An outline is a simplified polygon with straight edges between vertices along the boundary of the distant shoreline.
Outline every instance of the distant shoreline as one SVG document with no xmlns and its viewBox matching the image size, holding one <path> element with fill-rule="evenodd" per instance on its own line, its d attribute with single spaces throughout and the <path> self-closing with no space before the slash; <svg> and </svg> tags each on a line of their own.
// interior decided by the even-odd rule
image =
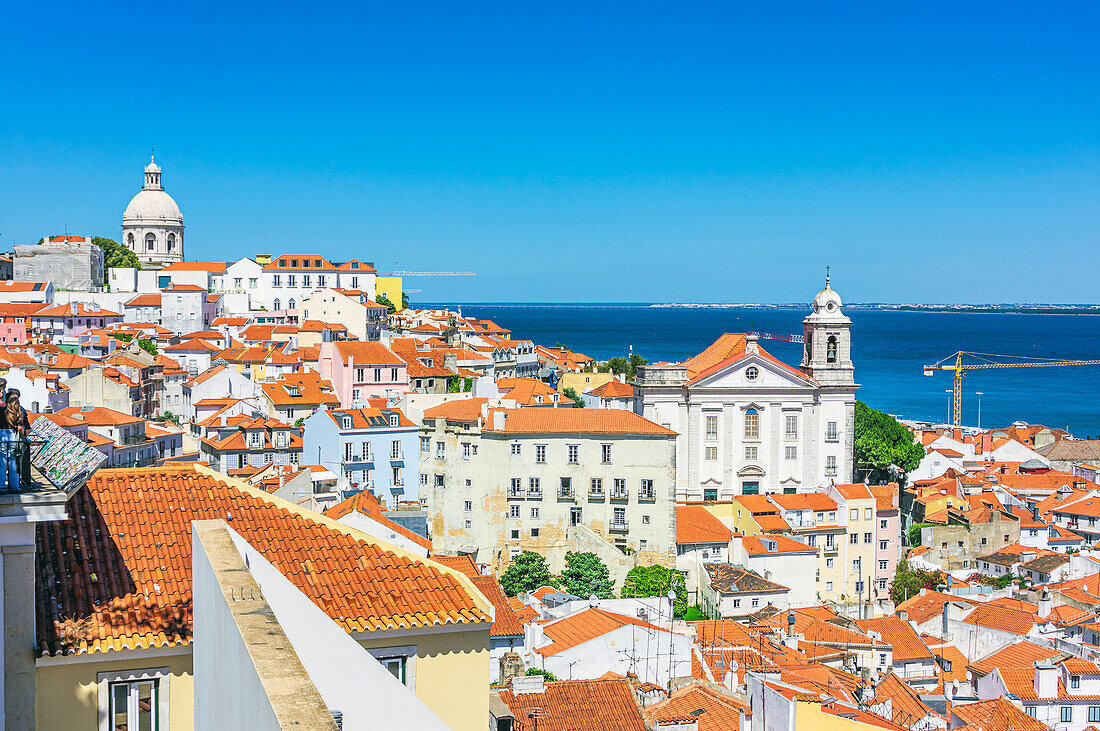
<svg viewBox="0 0 1100 731">
<path fill-rule="evenodd" d="M 1100 315 L 1100 304 L 1059 305 L 1055 304 L 1009 304 L 987 305 L 908 304 L 846 303 L 844 309 L 850 311 L 906 312 L 923 313 L 1067 315 Z M 809 307 L 806 303 L 671 303 L 615 302 L 568 303 L 468 302 L 449 306 L 470 307 L 488 307 L 522 309 L 695 309 L 804 311 Z"/>
</svg>

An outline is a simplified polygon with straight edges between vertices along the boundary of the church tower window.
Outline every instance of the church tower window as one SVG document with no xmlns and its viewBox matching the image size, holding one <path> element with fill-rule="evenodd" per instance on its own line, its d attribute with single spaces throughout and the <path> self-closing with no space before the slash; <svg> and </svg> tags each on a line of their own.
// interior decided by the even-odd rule
<svg viewBox="0 0 1100 731">
<path fill-rule="evenodd" d="M 837 339 L 835 335 L 829 335 L 827 342 L 827 363 L 837 363 Z"/>
</svg>

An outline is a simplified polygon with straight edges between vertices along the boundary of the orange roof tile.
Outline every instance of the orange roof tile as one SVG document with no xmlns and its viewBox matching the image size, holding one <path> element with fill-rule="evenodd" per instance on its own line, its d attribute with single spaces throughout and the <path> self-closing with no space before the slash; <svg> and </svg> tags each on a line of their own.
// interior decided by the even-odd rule
<svg viewBox="0 0 1100 731">
<path fill-rule="evenodd" d="M 357 365 L 368 364 L 406 365 L 405 361 L 384 345 L 379 342 L 365 341 L 337 341 L 335 345 L 336 350 L 344 360 L 353 359 Z"/>
<path fill-rule="evenodd" d="M 855 621 L 858 627 L 865 632 L 877 632 L 882 636 L 882 641 L 891 645 L 893 649 L 893 657 L 896 661 L 900 660 L 904 661 L 931 658 L 932 654 L 917 633 L 909 623 L 895 616 L 888 616 L 879 618 L 859 620 Z"/>
<path fill-rule="evenodd" d="M 423 417 L 425 421 L 431 419 L 444 419 L 455 422 L 470 423 L 476 422 L 482 415 L 482 407 L 488 403 L 488 398 L 464 398 L 447 401 L 424 411 Z"/>
<path fill-rule="evenodd" d="M 859 482 L 854 484 L 834 484 L 833 486 L 841 496 L 848 500 L 856 500 L 873 499 L 873 496 L 867 485 Z"/>
<path fill-rule="evenodd" d="M 676 506 L 676 544 L 728 544 L 732 536 L 731 530 L 716 517 L 702 506 L 694 505 Z"/>
<path fill-rule="evenodd" d="M 539 728 L 548 731 L 646 731 L 645 723 L 627 680 L 614 679 L 610 680 L 577 680 L 546 683 L 543 693 L 514 694 L 511 689 L 499 690 L 499 696 L 519 722 L 517 729 L 527 729 L 531 713 L 537 710 Z"/>
<path fill-rule="evenodd" d="M 777 494 L 768 496 L 772 502 L 787 510 L 836 511 L 838 506 L 836 502 L 822 491 L 796 494 Z"/>
<path fill-rule="evenodd" d="M 1049 731 L 1050 727 L 1016 707 L 1013 703 L 1002 697 L 986 700 L 971 703 L 957 703 L 951 705 L 951 713 L 962 721 L 967 729 L 990 731 Z"/>
<path fill-rule="evenodd" d="M 419 560 L 358 537 L 359 533 L 253 488 L 193 467 L 101 470 L 69 500 L 69 517 L 65 522 L 37 524 L 37 613 L 38 652 L 47 656 L 72 650 L 79 653 L 188 644 L 192 639 L 191 520 L 223 519 L 327 614 L 349 632 L 490 621 L 488 613 L 456 577 L 428 561 Z M 72 560 L 73 546 L 78 546 L 84 560 Z"/>
<path fill-rule="evenodd" d="M 944 604 L 951 602 L 976 606 L 976 601 L 965 598 L 927 589 L 896 606 L 895 613 L 903 611 L 907 613 L 908 619 L 921 624 L 934 617 L 942 614 Z"/>
<path fill-rule="evenodd" d="M 1033 628 L 1037 618 L 1036 614 L 1012 608 L 991 603 L 986 603 L 978 606 L 964 617 L 963 621 L 967 623 L 1001 630 L 1021 635 L 1025 635 Z"/>
<path fill-rule="evenodd" d="M 161 269 L 162 272 L 204 271 L 215 273 L 224 273 L 227 268 L 226 262 L 208 262 L 193 261 L 189 262 L 175 262 Z"/>
<path fill-rule="evenodd" d="M 781 534 L 760 534 L 742 538 L 745 551 L 750 555 L 758 555 L 811 552 L 816 554 L 817 548 Z M 772 541 L 775 547 L 771 548 L 765 545 L 764 539 Z"/>
<path fill-rule="evenodd" d="M 612 380 L 593 389 L 588 392 L 591 395 L 601 398 L 631 398 L 634 394 L 633 387 L 628 384 L 612 379 Z"/>
<path fill-rule="evenodd" d="M 325 516 L 336 520 L 353 512 L 357 512 L 367 516 L 414 543 L 430 551 L 432 547 L 431 541 L 390 519 L 376 497 L 368 492 L 364 491 L 356 494 L 332 506 L 323 512 Z"/>
<path fill-rule="evenodd" d="M 431 555 L 431 560 L 444 565 L 450 568 L 460 572 L 472 578 L 481 575 L 471 555 L 452 556 L 438 555 Z M 514 605 L 516 603 L 523 604 L 517 598 L 513 598 L 512 606 L 517 609 L 522 608 Z"/>
<path fill-rule="evenodd" d="M 499 582 L 493 575 L 475 575 L 470 580 L 495 608 L 495 614 L 490 632 L 491 637 L 514 636 L 522 636 L 524 632 L 524 623 L 518 613 L 512 607 L 504 593 Z"/>
<path fill-rule="evenodd" d="M 551 656 L 572 648 L 624 626 L 633 625 L 657 631 L 665 631 L 639 618 L 610 612 L 596 607 L 591 607 L 582 611 L 560 618 L 547 621 L 543 626 L 543 630 L 550 643 L 534 650 L 542 656 Z"/>
<path fill-rule="evenodd" d="M 742 711 L 748 711 L 748 705 L 733 696 L 708 686 L 693 684 L 676 690 L 665 700 L 645 708 L 644 713 L 650 724 L 655 726 L 670 725 L 678 722 L 683 723 L 697 722 L 697 731 L 740 731 L 740 716 Z"/>
</svg>

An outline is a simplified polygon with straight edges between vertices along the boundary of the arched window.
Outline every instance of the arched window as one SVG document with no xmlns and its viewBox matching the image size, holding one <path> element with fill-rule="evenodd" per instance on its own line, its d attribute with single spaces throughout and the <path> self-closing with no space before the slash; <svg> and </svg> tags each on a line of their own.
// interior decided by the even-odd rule
<svg viewBox="0 0 1100 731">
<path fill-rule="evenodd" d="M 827 363 L 837 363 L 837 340 L 836 336 L 829 336 L 827 342 Z"/>
<path fill-rule="evenodd" d="M 278 311 L 280 308 L 280 304 L 281 304 L 279 299 L 275 299 L 273 302 L 273 310 Z"/>
<path fill-rule="evenodd" d="M 148 233 L 145 237 L 146 249 L 149 251 L 153 251 L 155 244 L 155 237 L 153 233 Z"/>
<path fill-rule="evenodd" d="M 170 253 L 173 251 L 175 242 L 175 234 L 170 233 L 167 238 L 167 249 Z"/>
<path fill-rule="evenodd" d="M 287 309 L 294 309 L 295 307 L 295 301 L 292 297 L 290 300 L 289 298 L 287 305 Z"/>
<path fill-rule="evenodd" d="M 132 232 L 128 234 L 127 243 L 129 248 L 133 249 L 135 242 L 134 236 Z"/>
<path fill-rule="evenodd" d="M 746 411 L 744 423 L 744 437 L 747 439 L 759 439 L 759 418 L 757 410 L 751 408 Z"/>
</svg>

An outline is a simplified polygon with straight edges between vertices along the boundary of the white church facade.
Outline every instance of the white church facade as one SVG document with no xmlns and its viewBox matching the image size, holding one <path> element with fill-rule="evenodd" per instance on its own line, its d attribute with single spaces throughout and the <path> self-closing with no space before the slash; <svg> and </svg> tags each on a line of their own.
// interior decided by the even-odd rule
<svg viewBox="0 0 1100 731">
<path fill-rule="evenodd" d="M 851 358 L 851 320 L 843 314 L 841 298 L 830 288 L 827 277 L 826 286 L 814 299 L 813 310 L 803 321 L 806 346 L 800 368 L 792 368 L 765 351 L 751 334 L 725 334 L 700 354 L 684 362 L 640 367 L 635 383 L 635 412 L 676 432 L 677 501 L 726 500 L 743 494 L 798 493 L 829 483 L 851 483 L 853 476 L 854 411 L 856 386 Z"/>
<path fill-rule="evenodd" d="M 143 187 L 132 199 L 124 211 L 122 224 L 124 245 L 134 253 L 144 268 L 158 268 L 184 260 L 184 225 L 181 211 L 172 197 L 164 191 L 161 182 L 161 169 L 151 156 L 150 163 L 145 167 Z"/>
</svg>

